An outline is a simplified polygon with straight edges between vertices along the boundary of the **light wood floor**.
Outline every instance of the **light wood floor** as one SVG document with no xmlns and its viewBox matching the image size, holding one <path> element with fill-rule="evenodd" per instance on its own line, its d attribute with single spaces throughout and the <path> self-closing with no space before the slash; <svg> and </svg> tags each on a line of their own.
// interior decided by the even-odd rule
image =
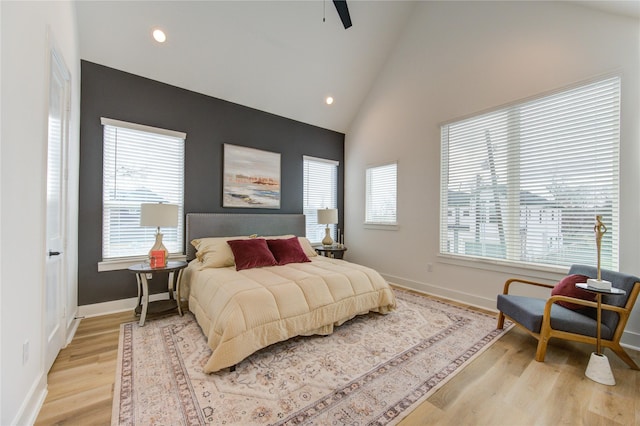
<svg viewBox="0 0 640 426">
<path fill-rule="evenodd" d="M 598 384 L 585 377 L 584 372 L 593 349 L 590 345 L 552 340 L 544 364 L 534 361 L 536 341 L 523 331 L 514 328 L 410 414 L 400 425 L 624 425 L 640 425 L 640 372 L 629 369 L 614 353 L 606 350 L 618 385 L 610 386 Z M 132 313 L 127 312 L 82 320 L 73 341 L 60 353 L 48 376 L 48 395 L 35 425 L 110 425 L 120 323 L 136 320 Z M 634 360 L 640 364 L 640 352 L 628 351 Z"/>
</svg>

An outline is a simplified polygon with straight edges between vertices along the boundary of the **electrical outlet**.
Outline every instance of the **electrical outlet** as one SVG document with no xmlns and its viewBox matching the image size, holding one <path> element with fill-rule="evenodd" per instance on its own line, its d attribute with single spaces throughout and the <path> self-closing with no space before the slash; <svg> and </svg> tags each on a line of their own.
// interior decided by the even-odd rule
<svg viewBox="0 0 640 426">
<path fill-rule="evenodd" d="M 146 279 L 148 279 L 148 280 L 153 278 L 153 274 L 151 273 L 146 273 Z"/>
<path fill-rule="evenodd" d="M 25 340 L 25 341 L 23 344 L 23 365 L 27 363 L 29 359 L 29 349 L 30 343 L 29 345 L 29 340 Z"/>
<path fill-rule="evenodd" d="M 433 271 L 433 267 L 432 263 L 427 263 L 427 270 L 428 272 L 432 272 Z"/>
</svg>

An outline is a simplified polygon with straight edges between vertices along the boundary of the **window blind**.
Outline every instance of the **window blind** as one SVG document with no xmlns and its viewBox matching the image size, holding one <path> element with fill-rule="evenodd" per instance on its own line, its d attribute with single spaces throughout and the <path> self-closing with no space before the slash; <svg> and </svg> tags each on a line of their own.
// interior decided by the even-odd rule
<svg viewBox="0 0 640 426">
<path fill-rule="evenodd" d="M 337 208 L 337 204 L 338 170 L 339 162 L 332 160 L 318 158 L 307 156 L 303 156 L 303 208 L 306 219 L 306 237 L 313 243 L 317 243 L 321 242 L 325 235 L 325 225 L 317 223 L 317 210 L 327 208 Z M 332 236 L 336 241 L 336 225 L 329 225 Z"/>
<path fill-rule="evenodd" d="M 559 266 L 566 266 L 576 263 L 596 265 L 597 257 L 594 228 L 596 215 L 602 215 L 602 221 L 608 229 L 602 240 L 601 257 L 602 267 L 616 270 L 618 266 L 620 78 L 612 77 L 445 125 L 441 129 L 441 197 L 440 252 L 446 254 Z"/>
<path fill-rule="evenodd" d="M 397 162 L 382 165 L 369 167 L 366 170 L 366 214 L 365 223 L 370 224 L 378 224 L 393 225 L 397 224 Z"/>
<path fill-rule="evenodd" d="M 179 205 L 179 219 L 177 228 L 162 228 L 163 242 L 169 253 L 183 253 L 184 183 L 184 143 L 186 134 L 178 132 L 103 118 L 103 260 L 107 260 L 146 255 L 154 243 L 156 229 L 151 227 L 139 227 L 141 203 L 165 202 Z"/>
</svg>

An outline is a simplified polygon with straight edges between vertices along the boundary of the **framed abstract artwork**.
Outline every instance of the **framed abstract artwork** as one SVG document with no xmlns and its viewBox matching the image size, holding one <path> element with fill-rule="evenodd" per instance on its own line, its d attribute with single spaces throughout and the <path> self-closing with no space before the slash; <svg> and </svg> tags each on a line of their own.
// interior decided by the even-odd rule
<svg viewBox="0 0 640 426">
<path fill-rule="evenodd" d="M 257 149 L 228 144 L 224 144 L 224 154 L 223 207 L 257 208 L 280 209 L 281 188 L 280 167 L 281 154 Z"/>
</svg>

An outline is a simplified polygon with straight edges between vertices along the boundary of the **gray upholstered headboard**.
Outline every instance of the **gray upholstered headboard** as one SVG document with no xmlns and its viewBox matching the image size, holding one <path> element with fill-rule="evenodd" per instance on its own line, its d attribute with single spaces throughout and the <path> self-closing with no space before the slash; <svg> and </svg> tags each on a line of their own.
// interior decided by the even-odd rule
<svg viewBox="0 0 640 426">
<path fill-rule="evenodd" d="M 186 218 L 186 230 L 185 251 L 188 262 L 195 257 L 195 249 L 190 243 L 194 238 L 235 236 L 245 236 L 255 234 L 263 236 L 270 236 L 292 234 L 298 236 L 305 236 L 305 216 L 301 214 L 241 214 L 219 213 L 187 213 Z"/>
</svg>

